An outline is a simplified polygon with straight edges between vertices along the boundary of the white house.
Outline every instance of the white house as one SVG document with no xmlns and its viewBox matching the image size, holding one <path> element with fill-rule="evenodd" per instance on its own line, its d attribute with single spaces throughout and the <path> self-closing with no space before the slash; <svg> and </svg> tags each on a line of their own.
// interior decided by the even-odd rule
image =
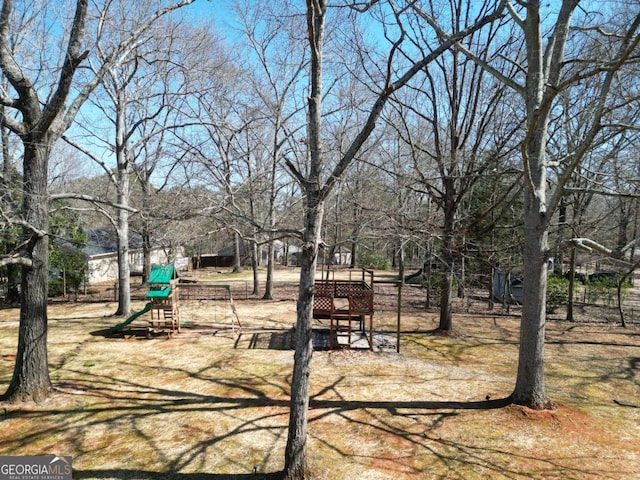
<svg viewBox="0 0 640 480">
<path fill-rule="evenodd" d="M 118 276 L 117 255 L 117 238 L 115 232 L 111 229 L 104 228 L 90 231 L 86 233 L 88 239 L 87 244 L 83 250 L 87 260 L 87 282 L 90 284 L 116 280 Z M 153 246 L 151 250 L 151 264 L 171 264 L 175 262 L 180 265 L 188 263 L 183 261 L 184 257 L 183 247 Z M 142 239 L 140 235 L 130 232 L 129 253 L 129 262 L 131 274 L 142 274 L 144 260 L 142 248 Z"/>
</svg>

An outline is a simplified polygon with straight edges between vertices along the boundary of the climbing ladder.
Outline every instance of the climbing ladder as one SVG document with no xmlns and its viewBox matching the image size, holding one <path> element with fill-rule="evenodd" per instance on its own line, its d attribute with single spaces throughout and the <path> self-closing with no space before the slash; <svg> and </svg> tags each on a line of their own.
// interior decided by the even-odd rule
<svg viewBox="0 0 640 480">
<path fill-rule="evenodd" d="M 151 318 L 149 322 L 148 332 L 149 336 L 154 331 L 164 331 L 170 336 L 180 332 L 180 317 L 177 302 L 177 295 L 174 295 L 175 289 L 172 289 L 170 294 L 165 297 L 161 297 L 151 295 Z"/>
</svg>

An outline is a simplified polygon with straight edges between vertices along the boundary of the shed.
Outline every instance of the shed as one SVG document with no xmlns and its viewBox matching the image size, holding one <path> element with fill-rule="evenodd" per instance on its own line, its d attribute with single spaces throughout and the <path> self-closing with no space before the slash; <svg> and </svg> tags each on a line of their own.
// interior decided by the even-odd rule
<svg viewBox="0 0 640 480">
<path fill-rule="evenodd" d="M 523 299 L 523 284 L 522 279 L 519 275 L 506 271 L 495 270 L 493 278 L 493 296 L 499 301 L 514 302 L 521 303 Z"/>
</svg>

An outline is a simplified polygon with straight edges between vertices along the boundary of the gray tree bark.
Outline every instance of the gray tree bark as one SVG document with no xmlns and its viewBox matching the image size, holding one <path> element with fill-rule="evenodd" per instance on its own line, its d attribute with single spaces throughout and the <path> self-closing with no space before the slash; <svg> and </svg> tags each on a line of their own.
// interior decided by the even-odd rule
<svg viewBox="0 0 640 480">
<path fill-rule="evenodd" d="M 118 304 L 116 315 L 128 316 L 131 312 L 130 266 L 129 259 L 129 213 L 127 209 L 122 208 L 118 210 L 117 219 L 117 252 L 118 274 Z M 118 172 L 119 181 L 117 199 L 118 204 L 129 207 L 130 201 L 128 168 Z"/>
<path fill-rule="evenodd" d="M 313 302 L 318 249 L 321 238 L 320 226 L 322 222 L 324 202 L 373 131 L 385 105 L 394 92 L 405 85 L 419 72 L 461 38 L 489 23 L 499 17 L 500 11 L 492 12 L 464 31 L 442 42 L 426 56 L 413 64 L 395 82 L 388 78 L 370 109 L 368 117 L 341 158 L 323 182 L 322 175 L 324 164 L 321 137 L 322 130 L 323 64 L 323 53 L 327 0 L 307 0 L 307 36 L 311 53 L 310 88 L 308 99 L 308 135 L 309 163 L 305 175 L 288 159 L 286 163 L 291 173 L 297 179 L 305 198 L 305 218 L 303 251 L 301 255 L 301 269 L 299 295 L 297 304 L 296 341 L 294 359 L 294 370 L 291 388 L 291 405 L 287 445 L 285 452 L 285 478 L 290 480 L 307 478 L 306 446 L 310 365 L 313 349 L 311 338 Z"/>
<path fill-rule="evenodd" d="M 33 81 L 25 76 L 26 70 L 21 67 L 10 46 L 12 0 L 3 0 L 0 14 L 0 68 L 13 89 L 11 93 L 0 92 L 0 102 L 15 109 L 21 114 L 22 121 L 18 120 L 19 115 L 4 115 L 0 120 L 4 126 L 20 137 L 24 147 L 23 168 L 23 201 L 21 222 L 26 246 L 22 257 L 14 261 L 22 266 L 22 279 L 20 321 L 16 362 L 11 382 L 3 398 L 10 401 L 43 401 L 51 392 L 51 383 L 48 372 L 47 353 L 48 248 L 48 163 L 52 146 L 63 134 L 73 120 L 80 107 L 97 86 L 108 65 L 118 62 L 122 51 L 117 48 L 104 64 L 102 70 L 91 80 L 80 87 L 78 95 L 67 105 L 74 77 L 79 66 L 88 57 L 89 51 L 82 52 L 88 4 L 88 0 L 77 0 L 73 21 L 70 27 L 63 64 L 55 68 L 58 76 L 54 91 L 49 92 L 46 102 L 39 98 L 39 90 Z M 185 1 L 157 11 L 148 21 L 126 39 L 119 47 L 126 47 L 136 40 L 155 19 L 194 0 Z"/>
<path fill-rule="evenodd" d="M 50 147 L 47 136 L 29 134 L 24 139 L 26 148 L 24 153 L 23 168 L 24 187 L 23 214 L 29 226 L 25 226 L 23 234 L 30 244 L 28 256 L 32 262 L 30 267 L 22 267 L 20 323 L 17 352 L 12 379 L 5 396 L 10 401 L 30 401 L 41 402 L 49 396 L 52 390 L 48 367 L 47 339 L 48 265 L 48 237 L 41 233 L 48 231 L 49 223 L 47 190 L 48 180 L 47 176 Z"/>
<path fill-rule="evenodd" d="M 115 136 L 115 143 L 117 170 L 116 176 L 117 204 L 129 207 L 130 202 L 130 184 L 129 177 L 130 171 L 126 136 L 127 132 L 126 115 L 127 107 L 126 90 L 118 88 L 117 82 L 113 80 L 115 91 L 112 95 L 116 109 Z M 117 210 L 117 223 L 116 227 L 117 235 L 118 292 L 118 304 L 116 315 L 128 316 L 131 312 L 130 273 L 129 254 L 129 213 L 126 209 L 122 208 Z"/>
<path fill-rule="evenodd" d="M 21 111 L 23 120 L 19 122 L 5 116 L 1 120 L 4 125 L 19 136 L 24 146 L 23 167 L 23 199 L 22 212 L 24 240 L 27 246 L 22 270 L 20 322 L 16 362 L 11 382 L 4 397 L 10 401 L 43 401 L 52 392 L 48 369 L 47 341 L 48 261 L 48 235 L 49 219 L 47 190 L 48 182 L 48 161 L 53 143 L 61 136 L 66 126 L 60 116 L 70 90 L 72 77 L 85 55 L 80 53 L 80 45 L 84 30 L 87 2 L 78 0 L 72 32 L 69 38 L 65 62 L 60 71 L 60 80 L 58 88 L 47 104 L 41 105 L 36 88 L 26 77 L 10 51 L 8 40 L 12 1 L 4 0 L 0 17 L 0 67 L 18 95 L 18 99 L 10 103 Z"/>
<path fill-rule="evenodd" d="M 541 4 L 539 0 L 531 0 L 526 5 L 526 16 L 523 20 L 513 9 L 512 14 L 524 31 L 527 53 L 526 84 L 520 90 L 524 97 L 526 108 L 526 136 L 522 147 L 523 163 L 525 172 L 524 253 L 524 291 L 517 378 L 512 398 L 515 403 L 538 409 L 549 408 L 552 404 L 545 391 L 544 372 L 544 340 L 545 334 L 547 274 L 549 253 L 548 236 L 550 218 L 558 206 L 563 194 L 563 189 L 572 174 L 593 144 L 597 133 L 601 130 L 603 116 L 608 109 L 607 100 L 615 74 L 636 49 L 639 41 L 637 33 L 640 22 L 640 14 L 633 18 L 605 69 L 596 68 L 582 72 L 569 79 L 563 78 L 566 46 L 573 14 L 578 5 L 576 0 L 563 0 L 552 33 L 544 47 L 542 33 Z M 603 74 L 594 95 L 593 114 L 588 125 L 557 178 L 555 187 L 548 196 L 547 155 L 548 126 L 553 110 L 554 102 L 559 92 L 577 83 L 582 78 Z"/>
<path fill-rule="evenodd" d="M 303 246 L 300 258 L 301 271 L 297 305 L 297 314 L 295 338 L 296 343 L 292 383 L 288 438 L 285 454 L 285 470 L 287 478 L 294 479 L 306 478 L 307 473 L 306 454 L 307 424 L 307 413 L 309 405 L 309 389 L 310 365 L 313 351 L 312 338 L 312 324 L 311 320 L 313 307 L 314 285 L 316 273 L 318 249 L 323 215 L 323 203 L 316 197 L 307 200 Z"/>
</svg>

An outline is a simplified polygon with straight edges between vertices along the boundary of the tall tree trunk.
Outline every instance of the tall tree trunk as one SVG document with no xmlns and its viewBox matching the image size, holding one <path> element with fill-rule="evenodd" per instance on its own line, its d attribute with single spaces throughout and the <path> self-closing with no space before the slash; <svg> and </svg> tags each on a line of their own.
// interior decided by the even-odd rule
<svg viewBox="0 0 640 480">
<path fill-rule="evenodd" d="M 151 270 L 151 237 L 149 225 L 145 223 L 143 226 L 142 235 L 143 262 L 142 279 L 142 283 L 146 283 L 148 281 Z"/>
<path fill-rule="evenodd" d="M 291 400 L 288 438 L 285 455 L 285 473 L 287 479 L 299 479 L 306 478 L 307 471 L 306 456 L 306 450 L 310 379 L 310 365 L 313 351 L 312 338 L 312 321 L 314 290 L 318 251 L 323 213 L 323 204 L 312 198 L 307 207 L 305 222 L 304 241 L 300 259 L 301 267 L 299 291 L 297 305 L 296 339 L 294 361 L 294 367 L 291 388 Z"/>
<path fill-rule="evenodd" d="M 524 94 L 526 107 L 528 140 L 522 147 L 523 163 L 525 167 L 524 214 L 524 258 L 523 303 L 521 322 L 519 356 L 516 384 L 512 396 L 514 403 L 523 405 L 536 409 L 548 408 L 551 404 L 545 391 L 544 372 L 544 341 L 545 335 L 548 243 L 548 219 L 546 161 L 546 149 L 550 111 L 548 105 L 542 106 L 545 90 L 545 82 L 552 82 L 545 74 L 541 31 L 540 2 L 536 0 L 528 4 L 525 28 L 528 66 Z"/>
<path fill-rule="evenodd" d="M 617 305 L 620 321 L 623 328 L 627 328 L 627 325 L 625 317 L 623 291 L 624 286 L 628 278 L 632 273 L 633 269 L 628 272 L 628 273 L 621 277 L 617 278 L 616 294 L 617 300 Z"/>
<path fill-rule="evenodd" d="M 151 211 L 151 206 L 150 195 L 151 187 L 150 182 L 146 179 L 141 182 L 142 194 L 142 210 L 144 213 L 142 220 L 142 230 L 141 234 L 142 238 L 143 260 L 142 283 L 147 283 L 151 270 L 151 224 L 149 216 Z"/>
<path fill-rule="evenodd" d="M 115 143 L 117 170 L 116 174 L 117 204 L 128 207 L 130 199 L 129 160 L 127 156 L 126 124 L 127 120 L 126 115 L 127 96 L 124 90 L 117 90 L 116 95 L 116 120 Z M 118 208 L 116 228 L 117 236 L 118 289 L 118 307 L 115 315 L 125 316 L 131 314 L 130 279 L 129 250 L 129 212 L 123 208 Z"/>
<path fill-rule="evenodd" d="M 426 253 L 426 259 L 423 265 L 423 273 L 422 271 L 423 281 L 427 286 L 426 290 L 425 301 L 425 309 L 431 308 L 432 300 L 431 302 L 432 290 L 432 251 L 431 246 L 429 241 L 428 245 L 428 249 Z"/>
<path fill-rule="evenodd" d="M 31 138 L 24 142 L 25 148 L 23 166 L 23 214 L 27 223 L 37 231 L 24 227 L 24 237 L 29 240 L 29 256 L 33 266 L 22 268 L 20 323 L 17 353 L 12 380 L 5 395 L 8 401 L 30 401 L 41 402 L 49 396 L 52 388 L 48 370 L 47 337 L 48 264 L 48 237 L 40 233 L 48 231 L 49 223 L 47 190 L 48 160 L 51 147 L 41 138 Z"/>
<path fill-rule="evenodd" d="M 252 242 L 252 250 L 251 257 L 253 276 L 253 288 L 252 295 L 258 295 L 260 289 L 259 272 L 259 254 L 257 240 L 255 236 Z"/>
<path fill-rule="evenodd" d="M 307 20 L 308 36 L 311 48 L 310 93 L 308 99 L 308 127 L 309 167 L 307 181 L 300 182 L 305 195 L 304 209 L 305 213 L 302 249 L 300 253 L 300 280 L 297 304 L 297 315 L 293 374 L 291 385 L 290 412 L 287 443 L 285 451 L 285 479 L 290 480 L 302 480 L 307 478 L 307 433 L 310 381 L 310 367 L 313 350 L 312 337 L 312 326 L 314 287 L 324 210 L 324 201 L 328 192 L 323 193 L 319 181 L 323 162 L 321 136 L 322 117 L 321 113 L 322 91 L 322 62 L 324 39 L 324 21 L 327 5 L 325 0 L 307 0 Z M 297 172 L 298 180 L 304 180 L 300 173 L 292 165 L 288 164 L 292 172 Z"/>
<path fill-rule="evenodd" d="M 544 378 L 544 349 L 545 333 L 547 272 L 548 268 L 547 255 L 547 246 L 548 228 L 546 216 L 540 210 L 540 204 L 530 195 L 525 196 L 525 240 L 523 294 L 523 306 L 521 323 L 519 357 L 516 383 L 512 398 L 514 403 L 527 406 L 536 409 L 550 408 L 552 405 L 546 394 Z"/>
<path fill-rule="evenodd" d="M 118 209 L 117 232 L 117 251 L 118 273 L 118 307 L 115 315 L 120 315 L 125 316 L 131 314 L 130 270 L 129 257 L 129 212 L 125 209 Z M 128 171 L 119 171 L 118 200 L 119 205 L 129 205 L 129 184 Z"/>
<path fill-rule="evenodd" d="M 565 239 L 565 233 L 568 224 L 567 219 L 567 200 L 563 197 L 560 201 L 558 209 L 558 223 L 553 269 L 554 274 L 561 276 L 564 274 L 564 259 L 563 242 Z"/>
<path fill-rule="evenodd" d="M 568 295 L 568 299 L 566 315 L 566 320 L 570 322 L 574 321 L 573 309 L 574 305 L 575 280 L 576 266 L 576 248 L 574 247 L 571 251 L 570 255 L 569 278 Z"/>
<path fill-rule="evenodd" d="M 354 268 L 358 265 L 359 245 L 357 239 L 353 239 L 351 243 L 351 253 L 350 264 L 350 268 Z"/>
<path fill-rule="evenodd" d="M 241 248 L 240 248 L 242 240 L 238 232 L 234 232 L 234 260 L 233 273 L 238 273 L 242 271 L 242 267 Z"/>
<path fill-rule="evenodd" d="M 282 264 L 285 268 L 289 266 L 289 244 L 286 240 L 283 244 Z"/>
<path fill-rule="evenodd" d="M 389 78 L 372 106 L 366 121 L 343 156 L 323 182 L 322 177 L 326 167 L 323 161 L 322 144 L 323 52 L 325 28 L 325 21 L 328 5 L 327 0 L 306 0 L 307 37 L 310 45 L 310 58 L 308 104 L 308 126 L 307 130 L 308 160 L 304 173 L 288 159 L 284 160 L 293 176 L 297 178 L 305 198 L 305 225 L 304 229 L 299 294 L 297 306 L 296 345 L 291 392 L 291 404 L 285 460 L 285 477 L 289 480 L 304 479 L 307 473 L 306 444 L 310 366 L 312 351 L 311 325 L 313 309 L 314 284 L 317 264 L 318 246 L 320 241 L 324 202 L 375 128 L 375 124 L 392 93 L 405 85 L 418 72 L 423 71 L 425 66 L 453 44 L 457 39 L 446 39 L 439 47 L 410 68 L 396 83 Z M 493 14 L 472 26 L 475 31 L 493 18 Z"/>
<path fill-rule="evenodd" d="M 398 262 L 399 278 L 399 282 L 404 285 L 405 283 L 405 257 L 404 244 L 402 240 L 400 240 L 399 245 L 399 250 L 397 254 Z"/>
<path fill-rule="evenodd" d="M 454 257 L 453 253 L 454 245 L 454 228 L 455 204 L 452 193 L 453 183 L 453 179 L 446 179 L 445 184 L 450 184 L 445 187 L 443 239 L 441 254 L 445 269 L 441 276 L 440 295 L 440 317 L 438 330 L 444 332 L 449 332 L 453 331 L 452 314 L 453 281 L 454 277 Z"/>
<path fill-rule="evenodd" d="M 273 148 L 270 177 L 268 215 L 268 219 L 270 231 L 268 241 L 267 274 L 265 285 L 265 292 L 262 298 L 265 300 L 270 300 L 274 299 L 274 287 L 275 251 L 275 240 L 273 232 L 276 226 L 276 222 L 275 215 L 277 191 L 276 185 L 277 179 L 277 171 L 278 161 L 280 157 L 280 144 L 278 137 L 282 124 L 282 113 L 280 107 L 275 114 L 275 121 L 273 141 Z"/>
<path fill-rule="evenodd" d="M 259 260 L 258 237 L 259 235 L 257 231 L 254 231 L 253 236 L 251 240 L 251 264 L 253 276 L 253 288 L 252 295 L 258 295 L 260 290 L 259 271 Z M 255 211 L 254 204 L 253 195 L 250 195 L 249 200 L 250 210 L 251 214 L 251 218 L 255 218 Z"/>
<path fill-rule="evenodd" d="M 273 289 L 274 265 L 275 259 L 274 251 L 275 247 L 274 243 L 273 234 L 269 232 L 269 241 L 267 247 L 268 248 L 267 255 L 267 273 L 265 285 L 265 292 L 262 299 L 267 300 L 271 300 L 274 298 Z"/>
<path fill-rule="evenodd" d="M 453 330 L 452 315 L 452 301 L 453 279 L 453 265 L 448 265 L 446 271 L 441 275 L 440 296 L 440 313 L 438 331 L 445 332 L 450 332 Z"/>
</svg>

